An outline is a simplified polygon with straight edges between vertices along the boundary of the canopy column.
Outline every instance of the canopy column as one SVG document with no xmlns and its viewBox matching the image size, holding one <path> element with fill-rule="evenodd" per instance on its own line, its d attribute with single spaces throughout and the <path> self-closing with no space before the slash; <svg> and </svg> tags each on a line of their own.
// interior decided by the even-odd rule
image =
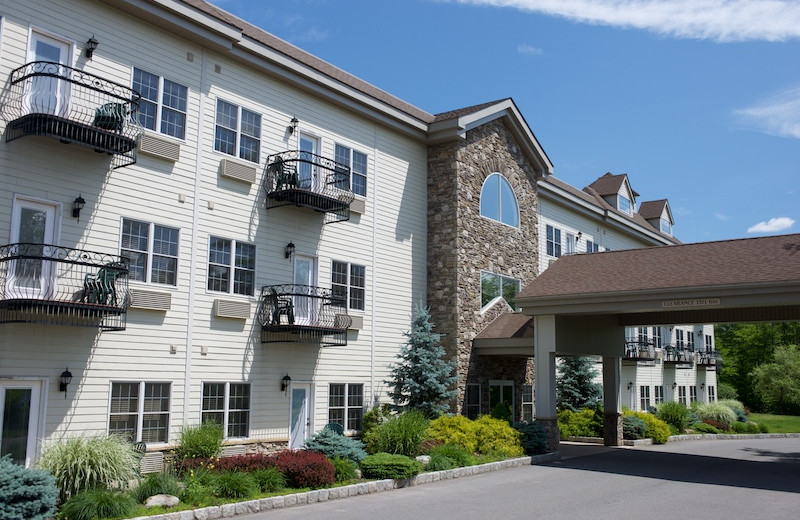
<svg viewBox="0 0 800 520">
<path fill-rule="evenodd" d="M 534 329 L 535 390 L 535 412 L 536 420 L 544 426 L 547 434 L 548 444 L 548 450 L 557 451 L 560 439 L 556 411 L 556 329 L 555 316 L 551 315 L 543 316 L 535 316 Z"/>
<path fill-rule="evenodd" d="M 603 391 L 604 421 L 603 429 L 604 443 L 607 446 L 619 446 L 623 444 L 622 418 L 621 399 L 621 357 L 609 357 L 603 356 L 602 361 Z"/>
</svg>

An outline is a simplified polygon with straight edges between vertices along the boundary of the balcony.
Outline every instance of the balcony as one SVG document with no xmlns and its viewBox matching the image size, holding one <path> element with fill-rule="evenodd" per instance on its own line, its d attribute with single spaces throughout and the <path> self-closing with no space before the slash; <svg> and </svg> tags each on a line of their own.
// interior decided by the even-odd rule
<svg viewBox="0 0 800 520">
<path fill-rule="evenodd" d="M 642 341 L 633 340 L 629 341 L 626 341 L 625 349 L 625 353 L 622 359 L 624 364 L 636 364 L 639 362 L 646 362 L 655 360 L 656 356 L 652 342 L 648 341 Z"/>
<path fill-rule="evenodd" d="M 128 265 L 120 256 L 44 244 L 20 243 L 0 246 L 0 324 L 23 323 L 88 327 L 111 331 L 125 330 L 127 308 L 129 304 L 128 287 Z"/>
<path fill-rule="evenodd" d="M 691 369 L 694 363 L 694 352 L 683 346 L 675 346 L 669 345 L 664 347 L 664 353 L 663 360 L 664 366 L 668 368 L 670 367 L 678 369 Z"/>
<path fill-rule="evenodd" d="M 722 361 L 720 353 L 716 351 L 711 351 L 709 352 L 700 352 L 698 357 L 697 364 L 698 369 L 709 369 L 714 370 L 722 364 Z"/>
<path fill-rule="evenodd" d="M 265 174 L 265 183 L 267 194 L 266 209 L 291 205 L 310 208 L 325 215 L 325 224 L 350 220 L 350 206 L 354 199 L 350 186 L 350 167 L 308 152 L 298 151 L 286 151 L 269 156 Z"/>
<path fill-rule="evenodd" d="M 261 343 L 305 343 L 318 344 L 323 347 L 332 346 L 347 346 L 347 330 L 353 322 L 347 312 L 345 298 L 334 294 L 331 289 L 305 285 L 284 284 L 263 287 L 258 312 L 258 320 L 262 326 Z"/>
<path fill-rule="evenodd" d="M 65 144 L 74 143 L 112 156 L 111 165 L 114 169 L 135 163 L 138 139 L 143 131 L 137 117 L 141 95 L 130 88 L 83 71 L 54 62 L 39 61 L 27 63 L 11 72 L 4 97 L 2 116 L 7 123 L 6 143 L 28 136 L 43 136 L 55 138 Z"/>
</svg>

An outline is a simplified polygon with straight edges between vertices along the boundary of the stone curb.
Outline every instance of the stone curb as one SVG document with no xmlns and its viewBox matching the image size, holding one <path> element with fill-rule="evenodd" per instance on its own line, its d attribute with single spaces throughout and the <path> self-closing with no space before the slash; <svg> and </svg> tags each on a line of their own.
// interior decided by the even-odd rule
<svg viewBox="0 0 800 520">
<path fill-rule="evenodd" d="M 765 434 L 695 434 L 673 435 L 668 438 L 668 442 L 673 442 L 699 440 L 725 440 L 748 439 L 787 438 L 800 438 L 800 433 L 769 433 Z M 563 440 L 573 442 L 578 442 L 603 445 L 604 441 L 602 437 L 569 437 Z M 629 440 L 623 440 L 624 446 L 644 446 L 653 444 L 652 439 L 648 438 L 647 439 Z"/>
<path fill-rule="evenodd" d="M 520 466 L 550 463 L 561 458 L 559 451 L 542 455 L 518 458 L 478 465 L 435 472 L 422 473 L 411 479 L 394 480 L 389 479 L 365 482 L 340 487 L 319 489 L 306 492 L 260 499 L 150 516 L 137 517 L 129 520 L 214 520 L 278 509 L 388 491 L 395 489 L 496 471 Z"/>
</svg>

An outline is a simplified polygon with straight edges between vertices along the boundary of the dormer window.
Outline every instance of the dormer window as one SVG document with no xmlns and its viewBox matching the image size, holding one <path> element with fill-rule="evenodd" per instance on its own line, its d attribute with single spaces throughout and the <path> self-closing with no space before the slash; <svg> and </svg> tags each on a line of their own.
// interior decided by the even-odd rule
<svg viewBox="0 0 800 520">
<path fill-rule="evenodd" d="M 618 195 L 618 205 L 617 209 L 620 211 L 629 215 L 632 214 L 632 205 L 630 199 L 622 195 Z"/>
<path fill-rule="evenodd" d="M 665 218 L 661 218 L 660 221 L 660 228 L 661 232 L 670 235 L 672 235 L 672 224 L 669 220 Z"/>
</svg>

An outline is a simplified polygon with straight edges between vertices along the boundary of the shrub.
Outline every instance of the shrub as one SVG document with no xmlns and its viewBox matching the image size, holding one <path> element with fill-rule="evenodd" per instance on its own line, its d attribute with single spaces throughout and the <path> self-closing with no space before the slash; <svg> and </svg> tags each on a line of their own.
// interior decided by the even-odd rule
<svg viewBox="0 0 800 520">
<path fill-rule="evenodd" d="M 269 468 L 259 469 L 255 470 L 250 473 L 255 480 L 262 492 L 275 492 L 285 487 L 287 481 L 285 475 L 276 468 L 274 466 Z"/>
<path fill-rule="evenodd" d="M 663 444 L 668 441 L 670 434 L 670 427 L 663 421 L 651 414 L 646 412 L 635 412 L 627 411 L 622 415 L 632 415 L 642 420 L 646 425 L 645 436 L 652 439 L 654 444 Z"/>
<path fill-rule="evenodd" d="M 704 422 L 704 423 L 712 426 L 718 429 L 722 433 L 727 432 L 730 428 L 730 426 L 726 424 L 721 423 L 712 419 L 708 419 L 702 422 Z"/>
<path fill-rule="evenodd" d="M 430 422 L 428 433 L 429 437 L 444 444 L 454 444 L 462 446 L 465 450 L 471 453 L 477 451 L 477 440 L 475 436 L 475 423 L 464 415 L 444 415 Z"/>
<path fill-rule="evenodd" d="M 402 479 L 411 478 L 415 476 L 422 470 L 422 463 L 403 455 L 386 453 L 378 453 L 365 457 L 360 463 L 362 473 L 365 478 L 380 479 Z"/>
<path fill-rule="evenodd" d="M 731 409 L 735 412 L 740 412 L 745 415 L 746 410 L 744 405 L 742 402 L 735 399 L 718 399 L 716 402 L 719 404 L 726 406 Z"/>
<path fill-rule="evenodd" d="M 745 434 L 756 434 L 761 433 L 760 427 L 757 423 L 751 422 L 736 422 L 731 425 L 731 430 L 736 433 Z"/>
<path fill-rule="evenodd" d="M 453 461 L 443 454 L 439 453 L 430 453 L 430 459 L 425 469 L 429 471 L 442 471 L 452 469 L 456 467 Z"/>
<path fill-rule="evenodd" d="M 59 490 L 59 498 L 62 503 L 82 491 L 97 488 L 107 488 L 113 486 L 126 487 L 127 483 L 138 476 L 139 460 L 131 443 L 119 436 L 82 437 L 72 437 L 45 445 L 39 464 L 40 467 L 48 471 L 55 477 L 56 485 Z"/>
<path fill-rule="evenodd" d="M 64 520 L 90 520 L 101 518 L 127 517 L 135 509 L 137 504 L 132 496 L 121 491 L 96 488 L 75 494 L 61 506 L 60 511 Z"/>
<path fill-rule="evenodd" d="M 178 460 L 201 458 L 209 458 L 216 457 L 220 451 L 224 437 L 224 433 L 221 425 L 213 421 L 207 421 L 202 424 L 185 427 L 181 432 L 178 445 L 174 452 Z"/>
<path fill-rule="evenodd" d="M 717 434 L 722 433 L 722 431 L 712 425 L 702 422 L 698 422 L 691 426 L 693 430 L 698 433 Z"/>
<path fill-rule="evenodd" d="M 337 433 L 327 427 L 305 441 L 305 449 L 321 453 L 331 459 L 338 457 L 349 459 L 355 463 L 357 463 L 367 455 L 363 442 Z"/>
<path fill-rule="evenodd" d="M 335 457 L 330 459 L 335 469 L 335 476 L 336 482 L 343 482 L 357 478 L 357 464 L 352 460 L 347 458 Z"/>
<path fill-rule="evenodd" d="M 688 410 L 684 403 L 668 401 L 658 404 L 655 415 L 660 419 L 676 429 L 678 434 L 683 434 L 688 425 Z"/>
<path fill-rule="evenodd" d="M 762 423 L 760 424 L 759 425 L 759 433 L 769 433 L 769 429 L 767 425 L 767 424 Z"/>
<path fill-rule="evenodd" d="M 420 451 L 420 444 L 425 437 L 429 421 L 420 411 L 410 410 L 400 415 L 393 417 L 386 422 L 374 428 L 364 438 L 369 453 L 377 453 L 381 452 L 405 455 L 411 457 L 418 455 Z"/>
<path fill-rule="evenodd" d="M 501 401 L 496 404 L 491 410 L 490 415 L 493 418 L 503 420 L 507 422 L 511 422 L 512 418 L 512 412 L 511 407 L 509 403 L 505 401 Z"/>
<path fill-rule="evenodd" d="M 450 469 L 452 467 L 461 467 L 470 466 L 475 464 L 475 457 L 461 446 L 457 444 L 445 444 L 437 447 L 431 450 L 429 454 L 431 458 L 431 463 L 433 463 L 434 458 L 447 460 L 450 466 L 450 468 L 439 468 L 442 469 Z M 434 470 L 429 465 L 428 469 Z"/>
<path fill-rule="evenodd" d="M 512 426 L 520 435 L 520 443 L 526 455 L 533 455 L 547 453 L 548 449 L 547 435 L 544 427 L 537 421 L 514 422 Z"/>
<path fill-rule="evenodd" d="M 388 421 L 393 416 L 390 404 L 385 403 L 381 405 L 373 407 L 365 413 L 362 419 L 362 437 L 367 436 L 369 432 L 378 426 Z"/>
<path fill-rule="evenodd" d="M 335 483 L 335 467 L 322 453 L 302 450 L 286 450 L 270 456 L 273 465 L 286 476 L 288 484 L 292 487 L 303 488 L 307 487 L 314 488 L 329 486 Z"/>
<path fill-rule="evenodd" d="M 477 446 L 477 452 L 483 454 L 492 454 L 502 458 L 509 457 L 516 457 L 524 454 L 520 441 L 520 435 L 506 420 L 498 419 L 483 415 L 474 421 Z"/>
<path fill-rule="evenodd" d="M 212 485 L 213 476 L 207 466 L 198 466 L 198 468 L 187 470 L 184 475 L 183 488 L 182 492 L 178 495 L 181 501 L 188 504 L 199 505 L 212 495 L 211 485 Z"/>
<path fill-rule="evenodd" d="M 633 415 L 623 415 L 622 421 L 623 433 L 623 439 L 635 440 L 644 438 L 647 427 L 646 423 L 641 419 Z"/>
<path fill-rule="evenodd" d="M 687 423 L 689 427 L 699 422 L 701 422 L 700 421 L 695 411 L 695 410 L 691 408 L 687 410 Z"/>
<path fill-rule="evenodd" d="M 562 437 L 602 437 L 603 426 L 602 414 L 598 414 L 594 409 L 586 408 L 576 412 L 568 410 L 560 410 L 557 414 L 559 431 Z"/>
<path fill-rule="evenodd" d="M 269 454 L 256 454 L 238 455 L 226 457 L 207 459 L 189 459 L 184 462 L 183 466 L 184 470 L 204 467 L 210 471 L 217 472 L 235 471 L 246 472 L 250 472 L 275 466 L 274 465 Z"/>
<path fill-rule="evenodd" d="M 700 420 L 704 422 L 712 420 L 724 425 L 726 430 L 735 422 L 737 421 L 737 417 L 733 410 L 727 406 L 718 402 L 713 402 L 711 403 L 703 403 L 696 408 L 696 412 Z"/>
<path fill-rule="evenodd" d="M 251 473 L 247 473 L 235 471 L 228 471 L 215 474 L 211 482 L 211 486 L 215 495 L 226 498 L 237 499 L 244 499 L 249 498 L 255 495 L 260 491 L 260 487 L 258 483 Z"/>
<path fill-rule="evenodd" d="M 719 382 L 718 385 L 717 392 L 718 398 L 722 400 L 733 399 L 738 399 L 738 394 L 735 388 L 731 385 L 727 383 Z"/>
<path fill-rule="evenodd" d="M 0 517 L 4 520 L 48 520 L 55 511 L 56 501 L 58 493 L 53 476 L 46 471 L 34 469 L 28 469 L 13 463 L 11 454 L 0 458 Z"/>
<path fill-rule="evenodd" d="M 144 503 L 149 497 L 160 494 L 165 494 L 177 496 L 181 493 L 177 478 L 175 476 L 164 473 L 151 473 L 143 480 L 139 484 L 131 493 L 135 500 L 140 503 Z"/>
</svg>

